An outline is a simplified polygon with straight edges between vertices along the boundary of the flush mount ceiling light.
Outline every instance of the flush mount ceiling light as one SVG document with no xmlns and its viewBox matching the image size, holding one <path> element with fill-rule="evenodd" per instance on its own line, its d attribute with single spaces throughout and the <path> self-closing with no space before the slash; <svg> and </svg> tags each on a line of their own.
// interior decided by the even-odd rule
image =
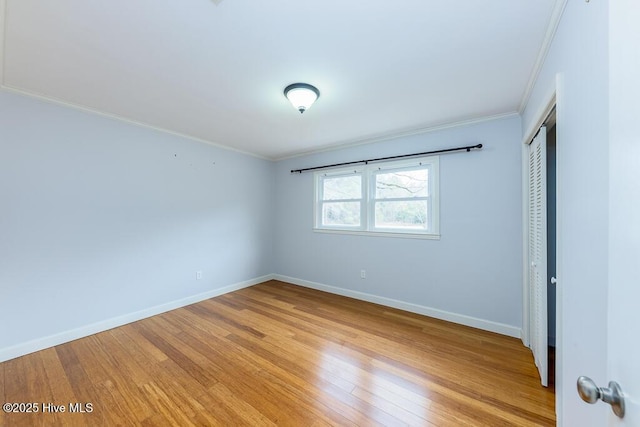
<svg viewBox="0 0 640 427">
<path fill-rule="evenodd" d="M 284 95 L 301 114 L 305 111 L 318 99 L 320 94 L 318 89 L 310 84 L 302 83 L 295 83 L 288 86 L 284 89 Z"/>
</svg>

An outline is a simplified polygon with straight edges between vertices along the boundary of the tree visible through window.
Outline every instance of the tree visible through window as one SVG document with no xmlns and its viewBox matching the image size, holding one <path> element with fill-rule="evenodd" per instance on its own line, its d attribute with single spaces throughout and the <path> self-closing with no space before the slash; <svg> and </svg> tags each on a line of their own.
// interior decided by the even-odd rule
<svg viewBox="0 0 640 427">
<path fill-rule="evenodd" d="M 316 173 L 315 229 L 366 232 L 423 234 L 438 235 L 438 157 L 430 157 L 416 160 L 365 166 L 359 169 L 339 170 Z"/>
<path fill-rule="evenodd" d="M 323 180 L 323 196 L 322 223 L 327 225 L 342 226 L 359 226 L 361 222 L 362 177 L 359 175 L 353 175 L 349 176 L 342 176 L 330 177 Z"/>
<path fill-rule="evenodd" d="M 428 202 L 428 169 L 409 170 L 394 172 L 386 172 L 375 174 L 375 207 L 374 224 L 375 228 L 398 228 L 422 230 L 426 230 L 428 226 L 428 215 L 429 211 Z"/>
</svg>

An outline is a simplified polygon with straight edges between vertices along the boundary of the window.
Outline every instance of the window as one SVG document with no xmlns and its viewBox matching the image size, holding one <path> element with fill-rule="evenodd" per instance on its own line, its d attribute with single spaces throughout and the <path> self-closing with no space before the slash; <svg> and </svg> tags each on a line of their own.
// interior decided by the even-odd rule
<svg viewBox="0 0 640 427">
<path fill-rule="evenodd" d="M 357 168 L 342 169 L 315 173 L 315 229 L 319 231 L 340 232 L 363 234 L 396 234 L 408 237 L 439 238 L 438 170 L 439 162 L 438 156 L 425 158 L 368 165 Z"/>
</svg>

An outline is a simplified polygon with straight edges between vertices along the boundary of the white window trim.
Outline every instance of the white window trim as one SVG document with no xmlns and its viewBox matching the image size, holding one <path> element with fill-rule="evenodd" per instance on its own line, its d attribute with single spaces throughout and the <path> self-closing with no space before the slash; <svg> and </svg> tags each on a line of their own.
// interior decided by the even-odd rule
<svg viewBox="0 0 640 427">
<path fill-rule="evenodd" d="M 342 168 L 328 171 L 319 171 L 314 174 L 313 231 L 319 233 L 356 235 L 382 237 L 391 237 L 421 239 L 440 239 L 439 202 L 439 156 L 431 156 L 391 162 L 377 163 L 363 166 Z M 414 230 L 402 231 L 393 228 L 389 229 L 377 228 L 373 227 L 375 203 L 372 197 L 373 176 L 380 171 L 415 167 L 416 166 L 427 165 L 429 169 L 429 185 L 430 203 L 428 212 L 431 216 L 431 231 L 418 231 Z M 362 199 L 355 199 L 361 201 L 361 226 L 320 226 L 322 216 L 322 188 L 320 184 L 322 177 L 329 177 L 346 176 L 357 173 L 362 175 Z"/>
<path fill-rule="evenodd" d="M 314 229 L 323 230 L 328 230 L 345 232 L 364 231 L 366 226 L 363 222 L 365 215 L 364 209 L 366 208 L 365 187 L 366 180 L 364 175 L 367 173 L 363 167 L 355 168 L 347 168 L 338 169 L 328 172 L 316 172 L 314 175 L 314 185 L 315 189 L 314 196 Z M 322 217 L 322 211 L 323 203 L 321 202 L 322 196 L 323 186 L 318 184 L 322 176 L 331 177 L 350 176 L 358 173 L 362 176 L 361 181 L 361 194 L 363 197 L 359 199 L 347 199 L 339 200 L 344 202 L 357 201 L 361 202 L 360 211 L 360 216 L 361 222 L 360 226 L 338 226 L 338 225 L 323 227 L 316 227 Z"/>
</svg>

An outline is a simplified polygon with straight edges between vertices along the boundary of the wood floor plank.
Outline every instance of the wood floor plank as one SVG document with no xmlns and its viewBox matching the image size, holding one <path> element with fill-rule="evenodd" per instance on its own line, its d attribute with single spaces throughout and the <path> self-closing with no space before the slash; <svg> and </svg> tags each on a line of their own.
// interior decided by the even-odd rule
<svg viewBox="0 0 640 427">
<path fill-rule="evenodd" d="M 519 340 L 377 305 L 276 281 L 270 281 L 0 364 L 0 401 L 7 402 L 64 405 L 67 412 L 28 414 L 0 412 L 0 426 L 92 426 L 96 425 L 181 426 L 273 425 L 308 426 L 391 425 L 450 426 L 555 426 L 554 389 L 541 388 L 531 354 Z M 69 412 L 69 404 L 91 403 L 91 412 Z"/>
</svg>

